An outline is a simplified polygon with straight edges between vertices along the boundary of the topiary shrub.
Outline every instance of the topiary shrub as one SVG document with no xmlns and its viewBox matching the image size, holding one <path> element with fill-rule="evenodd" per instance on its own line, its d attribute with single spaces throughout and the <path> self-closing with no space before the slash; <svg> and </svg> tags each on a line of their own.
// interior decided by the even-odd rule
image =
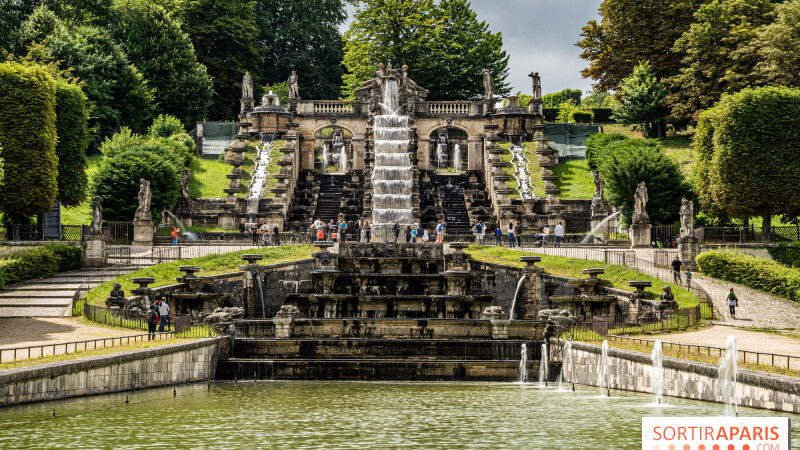
<svg viewBox="0 0 800 450">
<path fill-rule="evenodd" d="M 559 110 L 559 108 L 543 108 L 544 121 L 547 122 L 555 122 L 558 116 Z"/>
<path fill-rule="evenodd" d="M 100 151 L 102 155 L 108 158 L 112 158 L 119 154 L 123 153 L 144 142 L 144 138 L 140 135 L 133 133 L 131 129 L 127 127 L 122 127 L 120 131 L 111 136 L 106 138 L 100 146 Z"/>
<path fill-rule="evenodd" d="M 743 254 L 728 250 L 720 250 L 702 253 L 695 259 L 702 273 L 709 276 L 742 285 L 778 296 L 800 302 L 800 269 L 786 267 L 776 262 Z"/>
<path fill-rule="evenodd" d="M 156 151 L 137 151 L 131 150 L 118 155 L 104 162 L 93 180 L 92 195 L 101 195 L 104 199 L 104 219 L 109 220 L 120 220 L 131 221 L 138 206 L 138 196 L 140 177 L 150 181 L 152 194 L 151 211 L 156 220 L 159 216 L 162 210 L 171 208 L 176 202 L 179 188 L 179 181 L 175 161 L 170 161 Z"/>
<path fill-rule="evenodd" d="M 0 209 L 14 220 L 21 220 L 34 214 L 52 210 L 58 190 L 57 177 L 57 158 L 55 148 L 57 139 L 55 115 L 56 97 L 55 83 L 44 67 L 6 62 L 0 64 L 0 155 L 3 159 L 3 176 L 0 180 Z"/>
<path fill-rule="evenodd" d="M 58 80 L 56 84 L 56 126 L 58 141 L 55 149 L 58 157 L 58 199 L 64 206 L 77 206 L 86 199 L 88 180 L 86 169 L 87 165 L 86 152 L 89 142 L 89 134 L 88 127 L 89 113 L 88 100 L 81 87 L 64 80 Z"/>
<path fill-rule="evenodd" d="M 594 114 L 590 111 L 575 111 L 571 113 L 570 122 L 578 123 L 582 123 L 589 124 L 594 122 Z"/>
<path fill-rule="evenodd" d="M 614 111 L 610 108 L 593 108 L 592 111 L 594 115 L 594 121 L 597 123 L 613 123 L 615 122 L 612 117 Z"/>
<path fill-rule="evenodd" d="M 600 160 L 602 159 L 603 153 L 610 144 L 619 141 L 629 139 L 629 137 L 620 133 L 595 133 L 590 136 L 586 142 L 586 156 L 588 165 L 591 170 L 598 170 Z"/>
<path fill-rule="evenodd" d="M 152 124 L 149 128 L 148 133 L 153 137 L 158 137 L 167 138 L 177 134 L 185 134 L 186 132 L 179 119 L 168 114 L 160 114 L 154 119 Z"/>
<path fill-rule="evenodd" d="M 59 260 L 52 250 L 46 247 L 39 248 L 13 253 L 0 263 L 0 270 L 3 274 L 2 276 L 6 284 L 15 284 L 30 279 L 50 277 L 59 271 Z"/>
<path fill-rule="evenodd" d="M 176 173 L 182 173 L 185 166 L 187 166 L 193 156 L 181 142 L 173 140 L 169 138 L 156 138 L 144 142 L 128 151 L 130 152 L 148 152 L 160 155 L 170 162 L 175 168 Z"/>
</svg>

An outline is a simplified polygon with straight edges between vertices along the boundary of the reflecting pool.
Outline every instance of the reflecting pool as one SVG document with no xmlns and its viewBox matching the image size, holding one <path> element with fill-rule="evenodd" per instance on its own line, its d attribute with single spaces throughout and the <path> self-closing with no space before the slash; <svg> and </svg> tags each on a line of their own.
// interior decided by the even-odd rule
<svg viewBox="0 0 800 450">
<path fill-rule="evenodd" d="M 199 384 L 178 386 L 174 398 L 172 388 L 137 391 L 0 409 L 0 447 L 147 447 L 304 448 L 317 447 L 338 448 L 370 447 L 483 448 L 641 448 L 641 416 L 689 416 L 722 415 L 723 405 L 666 398 L 667 407 L 650 407 L 651 396 L 612 391 L 612 398 L 599 398 L 597 389 L 580 387 L 574 392 L 516 384 L 480 383 L 294 382 L 261 381 L 251 382 Z M 800 417 L 792 416 L 793 448 L 800 448 Z M 739 408 L 741 416 L 769 416 L 770 412 Z"/>
</svg>

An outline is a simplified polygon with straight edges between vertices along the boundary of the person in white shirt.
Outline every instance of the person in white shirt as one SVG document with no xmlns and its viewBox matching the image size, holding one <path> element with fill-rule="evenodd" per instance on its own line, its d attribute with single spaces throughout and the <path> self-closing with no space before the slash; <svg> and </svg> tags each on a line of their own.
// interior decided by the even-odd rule
<svg viewBox="0 0 800 450">
<path fill-rule="evenodd" d="M 556 226 L 554 231 L 555 237 L 555 247 L 559 247 L 562 240 L 563 240 L 565 232 L 565 228 L 560 221 Z"/>
<path fill-rule="evenodd" d="M 159 307 L 160 322 L 159 323 L 159 332 L 164 331 L 165 326 L 168 320 L 169 312 L 169 306 L 165 297 L 162 297 Z"/>
</svg>

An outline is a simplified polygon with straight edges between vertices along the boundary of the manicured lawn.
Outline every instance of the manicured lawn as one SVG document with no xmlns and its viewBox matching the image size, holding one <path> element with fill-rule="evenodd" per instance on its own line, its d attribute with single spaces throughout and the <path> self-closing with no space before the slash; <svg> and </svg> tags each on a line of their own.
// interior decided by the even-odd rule
<svg viewBox="0 0 800 450">
<path fill-rule="evenodd" d="M 473 244 L 465 251 L 476 260 L 519 267 L 526 266 L 518 259 L 524 255 L 532 255 L 541 256 L 542 260 L 537 266 L 544 268 L 545 272 L 552 275 L 574 278 L 588 278 L 582 273 L 582 269 L 603 267 L 606 272 L 599 277 L 609 286 L 629 291 L 636 291 L 627 284 L 632 280 L 645 280 L 650 281 L 654 284 L 646 290 L 654 294 L 658 297 L 667 283 L 631 269 L 622 266 L 595 261 L 539 254 L 494 247 L 479 247 Z M 693 307 L 699 303 L 700 299 L 682 287 L 672 286 L 672 290 L 676 300 L 682 308 Z"/>
<path fill-rule="evenodd" d="M 557 198 L 564 199 L 589 199 L 593 198 L 594 192 L 594 180 L 587 160 L 568 160 L 563 163 L 553 167 L 553 174 L 559 177 L 555 184 L 561 191 Z"/>
<path fill-rule="evenodd" d="M 92 217 L 92 207 L 91 209 L 92 200 L 91 195 L 87 193 L 87 199 L 78 206 L 62 208 L 62 224 L 67 225 L 90 225 Z M 95 175 L 99 169 L 102 159 L 102 155 L 93 155 L 88 157 L 87 174 L 90 186 Z"/>
<path fill-rule="evenodd" d="M 664 147 L 666 152 L 672 159 L 678 163 L 685 175 L 691 176 L 694 169 L 694 158 L 691 145 L 694 134 L 694 128 L 690 127 L 686 130 L 674 135 L 670 135 L 656 140 Z M 618 124 L 603 124 L 603 132 L 608 133 L 621 133 L 633 138 L 643 138 L 642 134 L 638 131 L 635 131 L 629 126 Z"/>
<path fill-rule="evenodd" d="M 177 278 L 184 274 L 178 270 L 181 265 L 194 265 L 202 267 L 200 276 L 217 274 L 238 271 L 240 266 L 246 263 L 239 257 L 244 254 L 262 254 L 265 258 L 258 263 L 265 265 L 310 258 L 315 249 L 312 245 L 301 245 L 297 246 L 288 245 L 284 246 L 245 250 L 223 254 L 206 256 L 202 257 L 159 264 L 132 273 L 104 283 L 90 290 L 87 296 L 88 304 L 103 305 L 115 282 L 120 282 L 126 295 L 130 295 L 137 286 L 131 280 L 137 277 L 153 277 L 156 281 L 149 287 L 155 287 L 175 283 Z"/>
</svg>

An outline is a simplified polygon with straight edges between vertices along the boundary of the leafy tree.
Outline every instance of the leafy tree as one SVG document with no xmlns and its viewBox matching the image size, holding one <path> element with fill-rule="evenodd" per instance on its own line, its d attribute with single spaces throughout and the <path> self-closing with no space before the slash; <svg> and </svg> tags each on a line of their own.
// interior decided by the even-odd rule
<svg viewBox="0 0 800 450">
<path fill-rule="evenodd" d="M 796 119 L 800 114 L 800 90 L 783 87 L 745 88 L 736 94 L 724 94 L 718 104 L 701 114 L 694 143 L 698 156 L 696 167 L 697 188 L 704 209 L 741 219 L 757 216 L 762 216 L 762 239 L 769 239 L 771 218 L 776 214 L 796 216 L 800 213 L 800 197 L 789 193 L 800 192 L 800 156 L 797 151 L 800 146 L 800 125 Z"/>
<path fill-rule="evenodd" d="M 103 156 L 107 158 L 111 158 L 132 148 L 140 144 L 144 141 L 143 137 L 137 134 L 133 133 L 131 129 L 123 126 L 120 131 L 111 136 L 106 138 L 100 146 L 100 151 Z"/>
<path fill-rule="evenodd" d="M 28 49 L 31 45 L 43 42 L 44 40 L 58 31 L 65 29 L 60 20 L 53 11 L 43 5 L 39 5 L 26 19 L 16 31 L 16 38 L 14 44 L 17 54 L 22 55 L 26 54 Z"/>
<path fill-rule="evenodd" d="M 174 115 L 187 127 L 193 127 L 195 121 L 202 120 L 206 117 L 206 111 L 211 102 L 212 82 L 204 66 L 197 61 L 192 43 L 188 36 L 182 29 L 178 21 L 171 17 L 162 6 L 143 0 L 119 0 L 114 3 L 111 14 L 112 19 L 107 24 L 113 36 L 122 46 L 130 59 L 142 73 L 153 90 L 157 104 L 156 112 Z"/>
<path fill-rule="evenodd" d="M 610 93 L 598 91 L 594 87 L 591 91 L 587 91 L 587 96 L 581 100 L 581 106 L 588 109 L 607 108 L 612 108 L 616 103 L 616 101 Z"/>
<path fill-rule="evenodd" d="M 649 200 L 646 207 L 653 224 L 669 224 L 677 221 L 682 198 L 692 198 L 689 184 L 685 181 L 679 166 L 668 156 L 657 142 L 643 139 L 627 139 L 618 141 L 607 147 L 598 165 L 605 182 L 605 197 L 609 204 L 622 207 L 624 222 L 630 224 L 633 211 L 634 193 L 639 182 L 643 181 L 647 184 Z"/>
<path fill-rule="evenodd" d="M 220 119 L 234 118 L 240 109 L 241 82 L 245 69 L 253 72 L 257 65 L 259 54 L 255 39 L 258 34 L 254 12 L 254 2 L 250 0 L 186 0 L 181 6 L 180 14 L 183 22 L 183 29 L 191 38 L 198 61 L 207 67 L 208 74 L 212 77 L 214 86 L 213 102 L 209 111 L 209 116 Z"/>
<path fill-rule="evenodd" d="M 57 158 L 55 148 L 57 139 L 55 110 L 56 106 L 56 85 L 46 68 L 39 66 L 7 62 L 0 64 L 0 156 L 3 160 L 3 176 L 0 180 L 0 209 L 13 220 L 19 221 L 34 214 L 52 210 L 58 190 L 57 175 Z"/>
<path fill-rule="evenodd" d="M 543 106 L 547 108 L 557 108 L 567 101 L 572 101 L 575 106 L 581 104 L 581 100 L 582 92 L 578 89 L 564 89 L 564 90 L 554 93 L 547 94 L 542 97 Z"/>
<path fill-rule="evenodd" d="M 89 139 L 88 125 L 89 111 L 88 100 L 81 87 L 60 78 L 56 83 L 56 128 L 58 140 L 55 148 L 58 160 L 57 174 L 58 194 L 57 198 L 64 206 L 78 206 L 86 197 L 88 180 L 86 172 L 87 162 L 86 155 Z"/>
<path fill-rule="evenodd" d="M 494 81 L 496 95 L 503 96 L 511 92 L 506 80 L 508 72 L 508 57 L 502 49 L 502 37 L 500 33 L 492 33 L 485 22 L 479 21 L 468 1 L 460 0 L 444 0 L 437 5 L 431 0 L 367 0 L 358 2 L 354 19 L 344 37 L 346 42 L 343 63 L 348 72 L 343 78 L 342 96 L 353 98 L 355 90 L 366 80 L 373 77 L 378 63 L 390 61 L 396 68 L 404 64 L 409 65 L 409 76 L 419 85 L 430 90 L 429 99 L 476 99 L 483 96 L 482 69 L 488 69 Z"/>
<path fill-rule="evenodd" d="M 174 164 L 155 152 L 145 151 L 127 151 L 105 161 L 101 166 L 93 180 L 93 195 L 101 195 L 104 199 L 104 219 L 109 220 L 117 220 L 130 221 L 134 216 L 138 203 L 139 179 L 143 178 L 150 181 L 152 194 L 151 207 L 154 219 L 158 219 L 161 211 L 171 208 L 176 203 L 179 187 L 179 181 Z"/>
<path fill-rule="evenodd" d="M 272 84 L 268 83 L 263 86 L 263 93 L 266 94 L 270 92 L 278 96 L 278 99 L 281 105 L 286 105 L 288 101 L 289 89 L 288 82 L 285 81 L 281 82 Z"/>
<path fill-rule="evenodd" d="M 743 52 L 756 52 L 759 59 L 755 69 L 756 75 L 760 83 L 777 86 L 800 87 L 800 44 L 800 1 L 796 0 L 790 0 L 778 5 L 775 10 L 776 16 L 774 22 L 759 29 L 756 38 L 752 40 Z"/>
<path fill-rule="evenodd" d="M 599 9 L 601 19 L 600 23 L 594 20 L 588 22 L 582 29 L 582 40 L 575 44 L 583 50 L 580 57 L 590 62 L 588 67 L 582 71 L 583 76 L 598 81 L 598 89 L 603 90 L 617 89 L 625 78 L 629 76 L 639 61 L 651 61 L 656 77 L 661 78 L 674 74 L 681 65 L 682 55 L 674 49 L 673 44 L 688 29 L 693 20 L 693 14 L 706 0 L 673 0 L 666 2 L 659 0 L 604 0 Z"/>
<path fill-rule="evenodd" d="M 599 170 L 599 166 L 608 148 L 618 141 L 626 140 L 630 137 L 620 133 L 594 133 L 586 140 L 586 157 L 589 168 L 594 171 Z"/>
<path fill-rule="evenodd" d="M 774 5 L 768 0 L 714 0 L 699 9 L 695 14 L 695 21 L 675 44 L 675 51 L 685 55 L 679 74 L 664 81 L 673 89 L 667 100 L 672 112 L 672 119 L 676 121 L 696 121 L 700 112 L 710 107 L 719 100 L 721 94 L 737 91 L 751 84 L 754 80 L 752 72 L 759 59 L 755 51 L 738 50 L 743 46 L 747 46 L 755 38 L 757 28 L 771 21 Z"/>
<path fill-rule="evenodd" d="M 257 74 L 261 76 L 260 81 L 268 83 L 286 82 L 292 70 L 298 71 L 300 95 L 306 98 L 333 99 L 338 96 L 344 70 L 342 66 L 343 42 L 339 32 L 339 27 L 347 17 L 343 0 L 297 0 L 289 1 L 255 0 L 255 17 L 258 30 L 257 39 L 258 48 L 261 53 Z"/>
<path fill-rule="evenodd" d="M 631 76 L 623 80 L 619 95 L 619 103 L 615 106 L 613 115 L 614 119 L 623 124 L 633 125 L 635 129 L 641 130 L 648 137 L 663 137 L 665 133 L 665 118 L 668 112 L 663 101 L 668 93 L 667 88 L 657 80 L 649 63 L 645 60 L 635 68 Z"/>
<path fill-rule="evenodd" d="M 154 137 L 169 137 L 173 135 L 186 133 L 186 131 L 180 121 L 180 120 L 173 116 L 161 114 L 153 120 L 153 122 L 148 131 L 149 134 Z"/>
</svg>

